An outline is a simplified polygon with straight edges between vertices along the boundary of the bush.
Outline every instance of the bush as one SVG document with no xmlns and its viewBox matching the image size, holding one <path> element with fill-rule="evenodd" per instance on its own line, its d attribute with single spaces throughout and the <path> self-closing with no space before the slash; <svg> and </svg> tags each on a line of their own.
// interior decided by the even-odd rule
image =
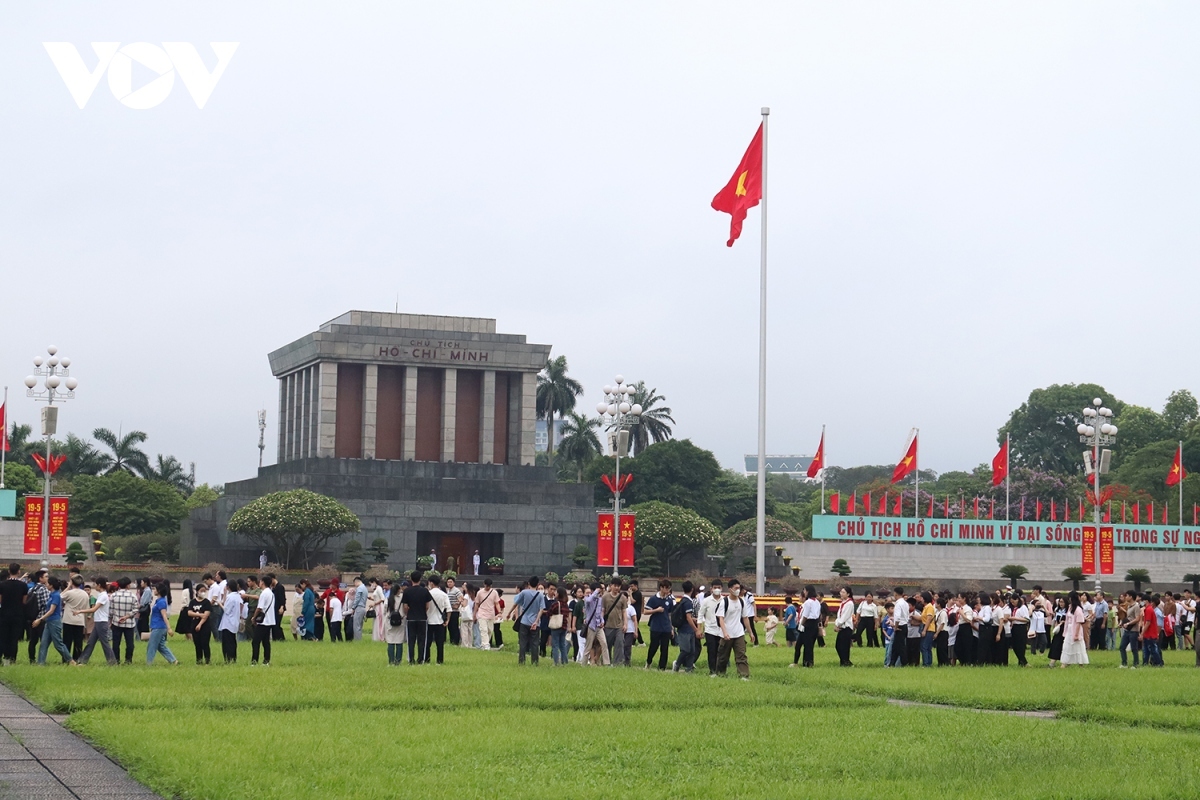
<svg viewBox="0 0 1200 800">
<path fill-rule="evenodd" d="M 591 563 L 592 557 L 589 546 L 581 544 L 576 546 L 571 558 L 573 566 L 579 569 L 584 569 Z"/>
<path fill-rule="evenodd" d="M 711 582 L 702 570 L 694 569 L 685 576 L 685 580 L 690 581 L 695 587 L 706 586 Z"/>
<path fill-rule="evenodd" d="M 381 564 L 386 563 L 390 554 L 389 543 L 387 539 L 380 537 L 375 539 L 370 543 L 369 551 L 374 563 Z"/>
<path fill-rule="evenodd" d="M 782 578 L 778 581 L 779 593 L 786 595 L 797 595 L 803 588 L 803 580 L 798 576 L 788 575 Z"/>
<path fill-rule="evenodd" d="M 560 577 L 558 573 L 552 571 L 548 571 L 544 576 L 544 580 L 548 583 L 553 583 L 557 585 L 560 581 Z"/>
<path fill-rule="evenodd" d="M 153 556 L 156 560 L 177 563 L 179 556 L 180 534 L 150 533 L 132 536 L 115 536 L 106 537 L 104 550 L 114 554 L 114 560 L 129 563 L 146 561 Z M 154 555 L 149 552 L 151 544 L 159 545 Z"/>
<path fill-rule="evenodd" d="M 67 548 L 66 557 L 66 561 L 68 565 L 77 565 L 83 563 L 86 559 L 86 554 L 82 545 L 78 542 L 71 542 Z"/>
<path fill-rule="evenodd" d="M 431 556 L 421 556 L 416 559 L 417 568 L 423 571 L 431 568 L 433 562 Z"/>
<path fill-rule="evenodd" d="M 362 543 L 355 540 L 350 540 L 344 547 L 338 566 L 344 572 L 361 572 L 366 567 L 364 549 Z"/>
<path fill-rule="evenodd" d="M 314 583 L 327 582 L 332 580 L 341 576 L 341 572 L 335 565 L 318 565 L 312 569 L 309 576 L 310 582 Z"/>
<path fill-rule="evenodd" d="M 737 546 L 752 546 L 756 545 L 757 529 L 757 519 L 751 518 L 737 523 L 723 532 L 721 536 L 721 546 L 722 552 L 729 553 Z M 764 542 L 779 542 L 798 541 L 803 538 L 797 530 L 786 522 L 775 517 L 768 516 L 765 521 Z"/>
<path fill-rule="evenodd" d="M 642 550 L 636 564 L 636 568 L 641 577 L 658 577 L 662 575 L 662 567 L 659 561 L 657 550 L 654 546 L 645 546 Z"/>
<path fill-rule="evenodd" d="M 157 542 L 150 542 L 146 549 L 145 556 L 146 561 L 162 562 L 164 559 L 164 553 L 162 545 Z"/>
<path fill-rule="evenodd" d="M 504 567 L 504 559 L 499 557 L 491 557 L 486 560 L 486 566 L 493 567 Z"/>
<path fill-rule="evenodd" d="M 375 565 L 370 567 L 363 573 L 365 578 L 373 578 L 378 581 L 389 580 L 395 582 L 400 579 L 400 574 L 384 565 Z"/>
<path fill-rule="evenodd" d="M 201 569 L 201 574 L 211 574 L 215 577 L 219 571 L 228 571 L 225 565 L 219 562 L 207 562 Z"/>
</svg>

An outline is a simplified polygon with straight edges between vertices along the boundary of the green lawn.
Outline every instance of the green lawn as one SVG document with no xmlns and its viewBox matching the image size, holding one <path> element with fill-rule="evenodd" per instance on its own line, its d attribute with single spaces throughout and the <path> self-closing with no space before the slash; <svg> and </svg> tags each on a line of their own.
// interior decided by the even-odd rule
<svg viewBox="0 0 1200 800">
<path fill-rule="evenodd" d="M 1116 653 L 1099 654 L 1093 667 L 1049 670 L 1040 656 L 1029 669 L 882 669 L 880 650 L 855 650 L 856 668 L 839 669 L 831 646 L 818 652 L 816 669 L 790 669 L 787 649 L 751 649 L 752 682 L 640 670 L 542 666 L 520 669 L 511 648 L 491 654 L 448 648 L 446 666 L 388 668 L 382 643 L 276 643 L 272 667 L 192 665 L 189 644 L 177 637 L 170 642 L 183 666 L 0 668 L 0 678 L 49 711 L 70 714 L 68 724 L 126 765 L 138 779 L 167 796 L 222 799 L 236 796 L 392 798 L 420 785 L 423 797 L 779 797 L 1197 797 L 1200 786 L 1192 755 L 1200 748 L 1199 677 L 1192 653 L 1166 653 L 1166 669 L 1118 670 Z M 991 709 L 1054 709 L 1062 718 L 1047 720 L 948 709 L 902 708 L 885 703 L 888 697 Z"/>
</svg>

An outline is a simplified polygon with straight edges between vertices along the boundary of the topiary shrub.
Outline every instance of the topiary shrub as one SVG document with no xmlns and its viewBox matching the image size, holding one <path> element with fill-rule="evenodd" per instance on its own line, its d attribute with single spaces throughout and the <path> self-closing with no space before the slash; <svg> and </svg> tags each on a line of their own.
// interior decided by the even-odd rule
<svg viewBox="0 0 1200 800">
<path fill-rule="evenodd" d="M 557 585 L 560 581 L 560 577 L 559 574 L 553 571 L 549 571 L 544 575 L 544 580 L 548 583 L 553 583 Z"/>
</svg>

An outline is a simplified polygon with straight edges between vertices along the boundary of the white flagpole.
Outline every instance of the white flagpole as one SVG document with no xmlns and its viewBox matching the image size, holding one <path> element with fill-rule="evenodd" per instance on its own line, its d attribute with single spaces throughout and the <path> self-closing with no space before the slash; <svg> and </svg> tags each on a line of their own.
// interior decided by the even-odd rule
<svg viewBox="0 0 1200 800">
<path fill-rule="evenodd" d="M 1182 441 L 1180 441 L 1179 446 L 1180 478 L 1178 483 L 1179 491 L 1178 495 L 1179 523 L 1180 535 L 1182 536 L 1183 521 L 1182 508 L 1182 497 L 1183 481 L 1182 477 L 1183 473 L 1182 454 Z"/>
<path fill-rule="evenodd" d="M 915 489 L 914 504 L 914 518 L 919 518 L 919 438 L 919 428 L 914 428 L 913 441 L 916 442 L 916 448 L 914 454 L 914 485 Z"/>
<path fill-rule="evenodd" d="M 1005 517 L 1006 521 L 1010 521 L 1010 504 L 1011 482 L 1011 463 L 1010 434 L 1006 434 L 1005 457 L 1005 463 L 1006 473 L 1005 477 L 1006 489 L 1006 512 Z"/>
<path fill-rule="evenodd" d="M 825 430 L 826 426 L 823 423 L 820 445 L 822 463 L 820 471 L 821 477 L 821 513 L 825 514 L 825 468 L 827 461 L 826 453 Z"/>
<path fill-rule="evenodd" d="M 4 386 L 4 399 L 3 404 L 0 408 L 4 410 L 3 429 L 0 433 L 0 489 L 5 488 L 5 466 L 8 438 L 7 440 L 9 408 L 7 410 L 7 395 L 8 387 Z"/>
<path fill-rule="evenodd" d="M 766 353 L 767 331 L 766 323 L 767 301 L 767 191 L 768 118 L 770 111 L 769 107 L 762 107 L 762 164 L 761 187 L 760 300 L 758 422 L 757 521 L 756 530 L 756 578 L 755 595 L 762 595 L 765 591 L 765 532 L 766 452 Z"/>
</svg>

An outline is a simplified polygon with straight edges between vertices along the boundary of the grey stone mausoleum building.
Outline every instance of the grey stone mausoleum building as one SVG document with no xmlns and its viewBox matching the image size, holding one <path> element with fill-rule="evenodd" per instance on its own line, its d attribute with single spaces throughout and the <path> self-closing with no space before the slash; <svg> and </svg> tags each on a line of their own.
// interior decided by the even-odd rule
<svg viewBox="0 0 1200 800">
<path fill-rule="evenodd" d="M 595 515 L 592 486 L 557 483 L 549 468 L 534 466 L 536 376 L 548 359 L 551 346 L 527 343 L 524 335 L 497 333 L 494 319 L 351 311 L 269 354 L 270 368 L 279 381 L 277 463 L 260 469 L 256 477 L 226 484 L 224 497 L 210 507 L 194 510 L 182 526 L 181 558 L 186 564 L 219 561 L 231 566 L 256 566 L 260 547 L 226 530 L 232 512 L 254 499 L 275 491 L 303 488 L 339 499 L 360 517 L 363 529 L 353 537 L 367 544 L 379 537 L 389 540 L 393 567 L 410 569 L 418 556 L 436 551 L 439 571 L 453 558 L 457 572 L 470 573 L 473 553 L 504 558 L 508 575 L 568 569 L 572 552 L 578 543 L 594 547 Z M 347 538 L 335 541 L 314 563 L 335 561 Z"/>
</svg>

